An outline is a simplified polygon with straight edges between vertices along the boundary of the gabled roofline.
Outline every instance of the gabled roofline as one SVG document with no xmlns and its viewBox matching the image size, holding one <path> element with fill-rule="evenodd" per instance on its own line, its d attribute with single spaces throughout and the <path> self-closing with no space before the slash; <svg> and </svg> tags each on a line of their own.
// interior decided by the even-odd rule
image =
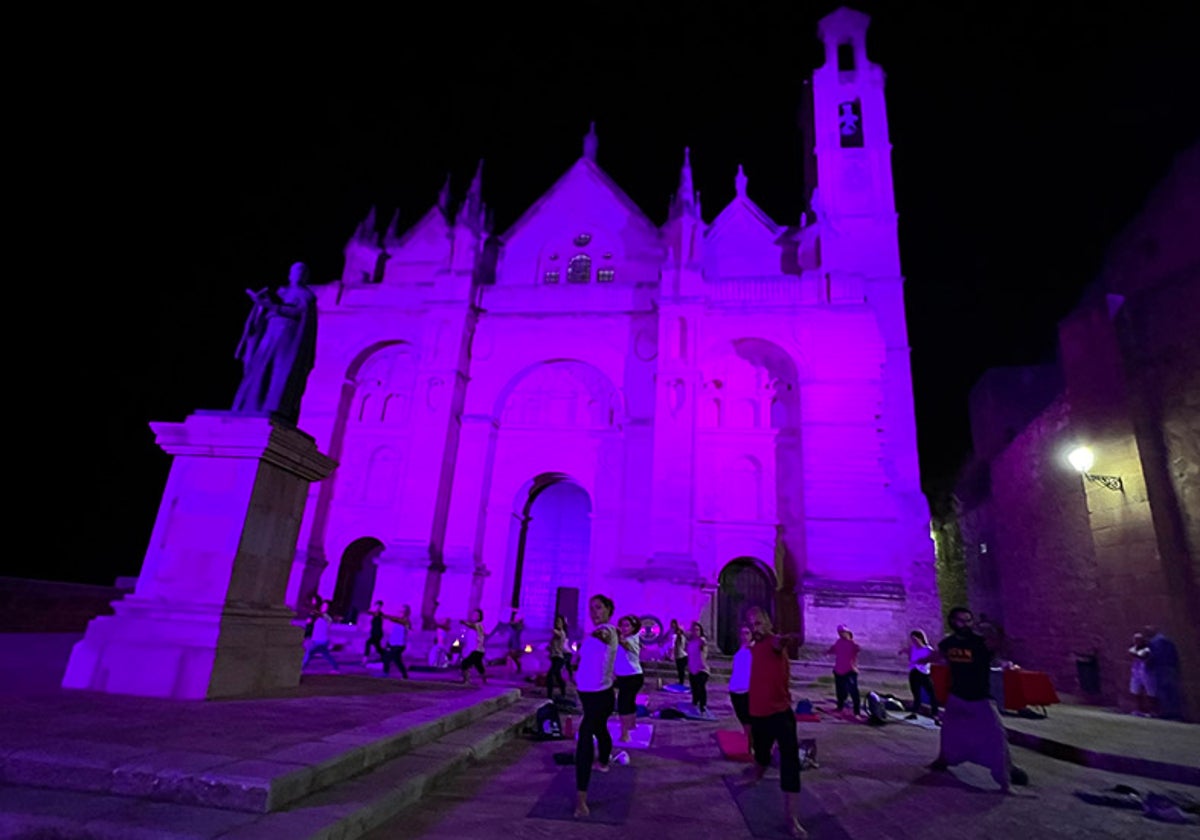
<svg viewBox="0 0 1200 840">
<path fill-rule="evenodd" d="M 501 244 L 506 244 L 534 217 L 568 178 L 581 168 L 598 179 L 631 214 L 635 218 L 640 222 L 649 234 L 657 235 L 659 229 L 642 210 L 619 186 L 610 176 L 593 161 L 585 157 L 581 157 L 559 178 L 505 231 L 498 238 Z"/>
</svg>

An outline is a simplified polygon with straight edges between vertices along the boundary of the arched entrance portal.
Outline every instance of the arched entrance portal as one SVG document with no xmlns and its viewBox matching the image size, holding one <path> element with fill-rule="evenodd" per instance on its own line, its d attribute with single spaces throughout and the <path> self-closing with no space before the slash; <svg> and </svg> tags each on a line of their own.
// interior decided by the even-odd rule
<svg viewBox="0 0 1200 840">
<path fill-rule="evenodd" d="M 343 617 L 367 611 L 374 588 L 376 575 L 376 560 L 384 547 L 383 543 L 373 538 L 361 538 L 351 543 L 344 551 L 338 570 L 337 579 L 330 609 L 331 614 Z"/>
<path fill-rule="evenodd" d="M 519 608 L 528 627 L 542 629 L 551 628 L 556 611 L 563 611 L 573 630 L 580 626 L 579 596 L 585 589 L 588 560 L 590 552 L 591 501 L 586 491 L 572 481 L 556 477 L 540 477 L 534 484 L 526 506 L 518 542 L 512 589 L 511 606 Z M 497 620 L 507 620 L 507 616 L 500 616 Z"/>
<path fill-rule="evenodd" d="M 744 557 L 732 560 L 722 570 L 719 578 L 717 627 L 718 645 L 722 653 L 733 654 L 740 645 L 739 633 L 747 610 L 754 606 L 763 607 L 774 620 L 775 614 L 775 576 L 758 560 Z"/>
</svg>

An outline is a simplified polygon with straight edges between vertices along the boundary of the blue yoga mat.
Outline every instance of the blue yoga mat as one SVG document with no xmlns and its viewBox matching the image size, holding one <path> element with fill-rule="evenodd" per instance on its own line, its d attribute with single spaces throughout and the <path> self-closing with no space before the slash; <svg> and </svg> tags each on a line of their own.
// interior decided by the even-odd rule
<svg viewBox="0 0 1200 840">
<path fill-rule="evenodd" d="M 589 816 L 576 820 L 574 813 L 576 798 L 575 768 L 561 770 L 555 775 L 547 789 L 527 814 L 528 818 L 575 821 L 617 825 L 623 825 L 628 818 L 636 784 L 637 769 L 632 766 L 613 765 L 607 773 L 592 772 L 588 795 Z"/>
</svg>

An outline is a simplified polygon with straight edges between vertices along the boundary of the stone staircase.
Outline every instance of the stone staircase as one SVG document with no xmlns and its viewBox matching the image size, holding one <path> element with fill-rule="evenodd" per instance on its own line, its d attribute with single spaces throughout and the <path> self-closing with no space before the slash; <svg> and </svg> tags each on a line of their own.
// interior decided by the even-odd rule
<svg viewBox="0 0 1200 840">
<path fill-rule="evenodd" d="M 0 755 L 0 837 L 52 837 L 58 840 L 129 840 L 133 838 L 221 838 L 227 840 L 324 838 L 342 840 L 360 837 L 389 820 L 431 788 L 520 734 L 533 720 L 538 701 L 522 698 L 519 689 L 507 688 L 457 708 L 424 707 L 319 740 L 299 744 L 266 760 L 207 768 L 192 754 L 157 753 L 141 763 L 114 756 L 110 745 L 90 751 L 79 742 Z"/>
</svg>

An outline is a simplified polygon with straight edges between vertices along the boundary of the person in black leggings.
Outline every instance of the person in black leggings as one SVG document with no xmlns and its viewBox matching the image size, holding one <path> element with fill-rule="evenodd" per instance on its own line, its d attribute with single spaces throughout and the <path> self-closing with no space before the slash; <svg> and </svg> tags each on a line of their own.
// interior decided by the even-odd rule
<svg viewBox="0 0 1200 840">
<path fill-rule="evenodd" d="M 382 612 L 383 601 L 375 601 L 375 609 L 370 613 L 371 617 L 370 631 L 364 647 L 363 656 L 363 665 L 368 664 L 370 649 L 374 647 L 382 660 L 386 654 L 382 645 L 384 634 L 383 624 L 384 616 Z"/>
<path fill-rule="evenodd" d="M 627 743 L 631 741 L 631 734 L 636 727 L 637 696 L 644 683 L 644 675 L 640 660 L 641 622 L 639 618 L 633 615 L 626 615 L 618 621 L 619 645 L 614 667 L 615 682 L 617 691 L 616 710 L 620 720 L 620 732 L 619 741 Z"/>
<path fill-rule="evenodd" d="M 484 645 L 485 633 L 483 625 L 483 611 L 477 608 L 471 611 L 469 619 L 461 622 L 466 628 L 463 645 L 464 656 L 460 665 L 461 675 L 463 684 L 469 682 L 468 672 L 471 667 L 475 668 L 480 676 L 481 682 L 486 685 L 487 681 L 484 665 Z"/>
<path fill-rule="evenodd" d="M 596 595 L 589 600 L 589 615 L 596 628 L 585 638 L 579 648 L 579 661 L 574 677 L 583 713 L 579 729 L 575 760 L 577 797 L 574 814 L 576 818 L 585 817 L 590 813 L 587 803 L 587 793 L 592 770 L 593 757 L 598 758 L 598 771 L 608 772 L 612 749 L 612 739 L 606 723 L 614 708 L 614 665 L 618 644 L 618 631 L 610 622 L 614 607 L 612 600 L 603 595 Z M 593 738 L 598 748 L 598 757 L 594 751 Z"/>
<path fill-rule="evenodd" d="M 568 624 L 566 618 L 560 614 L 556 614 L 549 647 L 550 667 L 546 677 L 547 697 L 552 700 L 555 685 L 559 685 L 561 697 L 565 697 L 567 684 L 563 671 L 567 665 L 566 648 L 568 637 Z"/>
</svg>

